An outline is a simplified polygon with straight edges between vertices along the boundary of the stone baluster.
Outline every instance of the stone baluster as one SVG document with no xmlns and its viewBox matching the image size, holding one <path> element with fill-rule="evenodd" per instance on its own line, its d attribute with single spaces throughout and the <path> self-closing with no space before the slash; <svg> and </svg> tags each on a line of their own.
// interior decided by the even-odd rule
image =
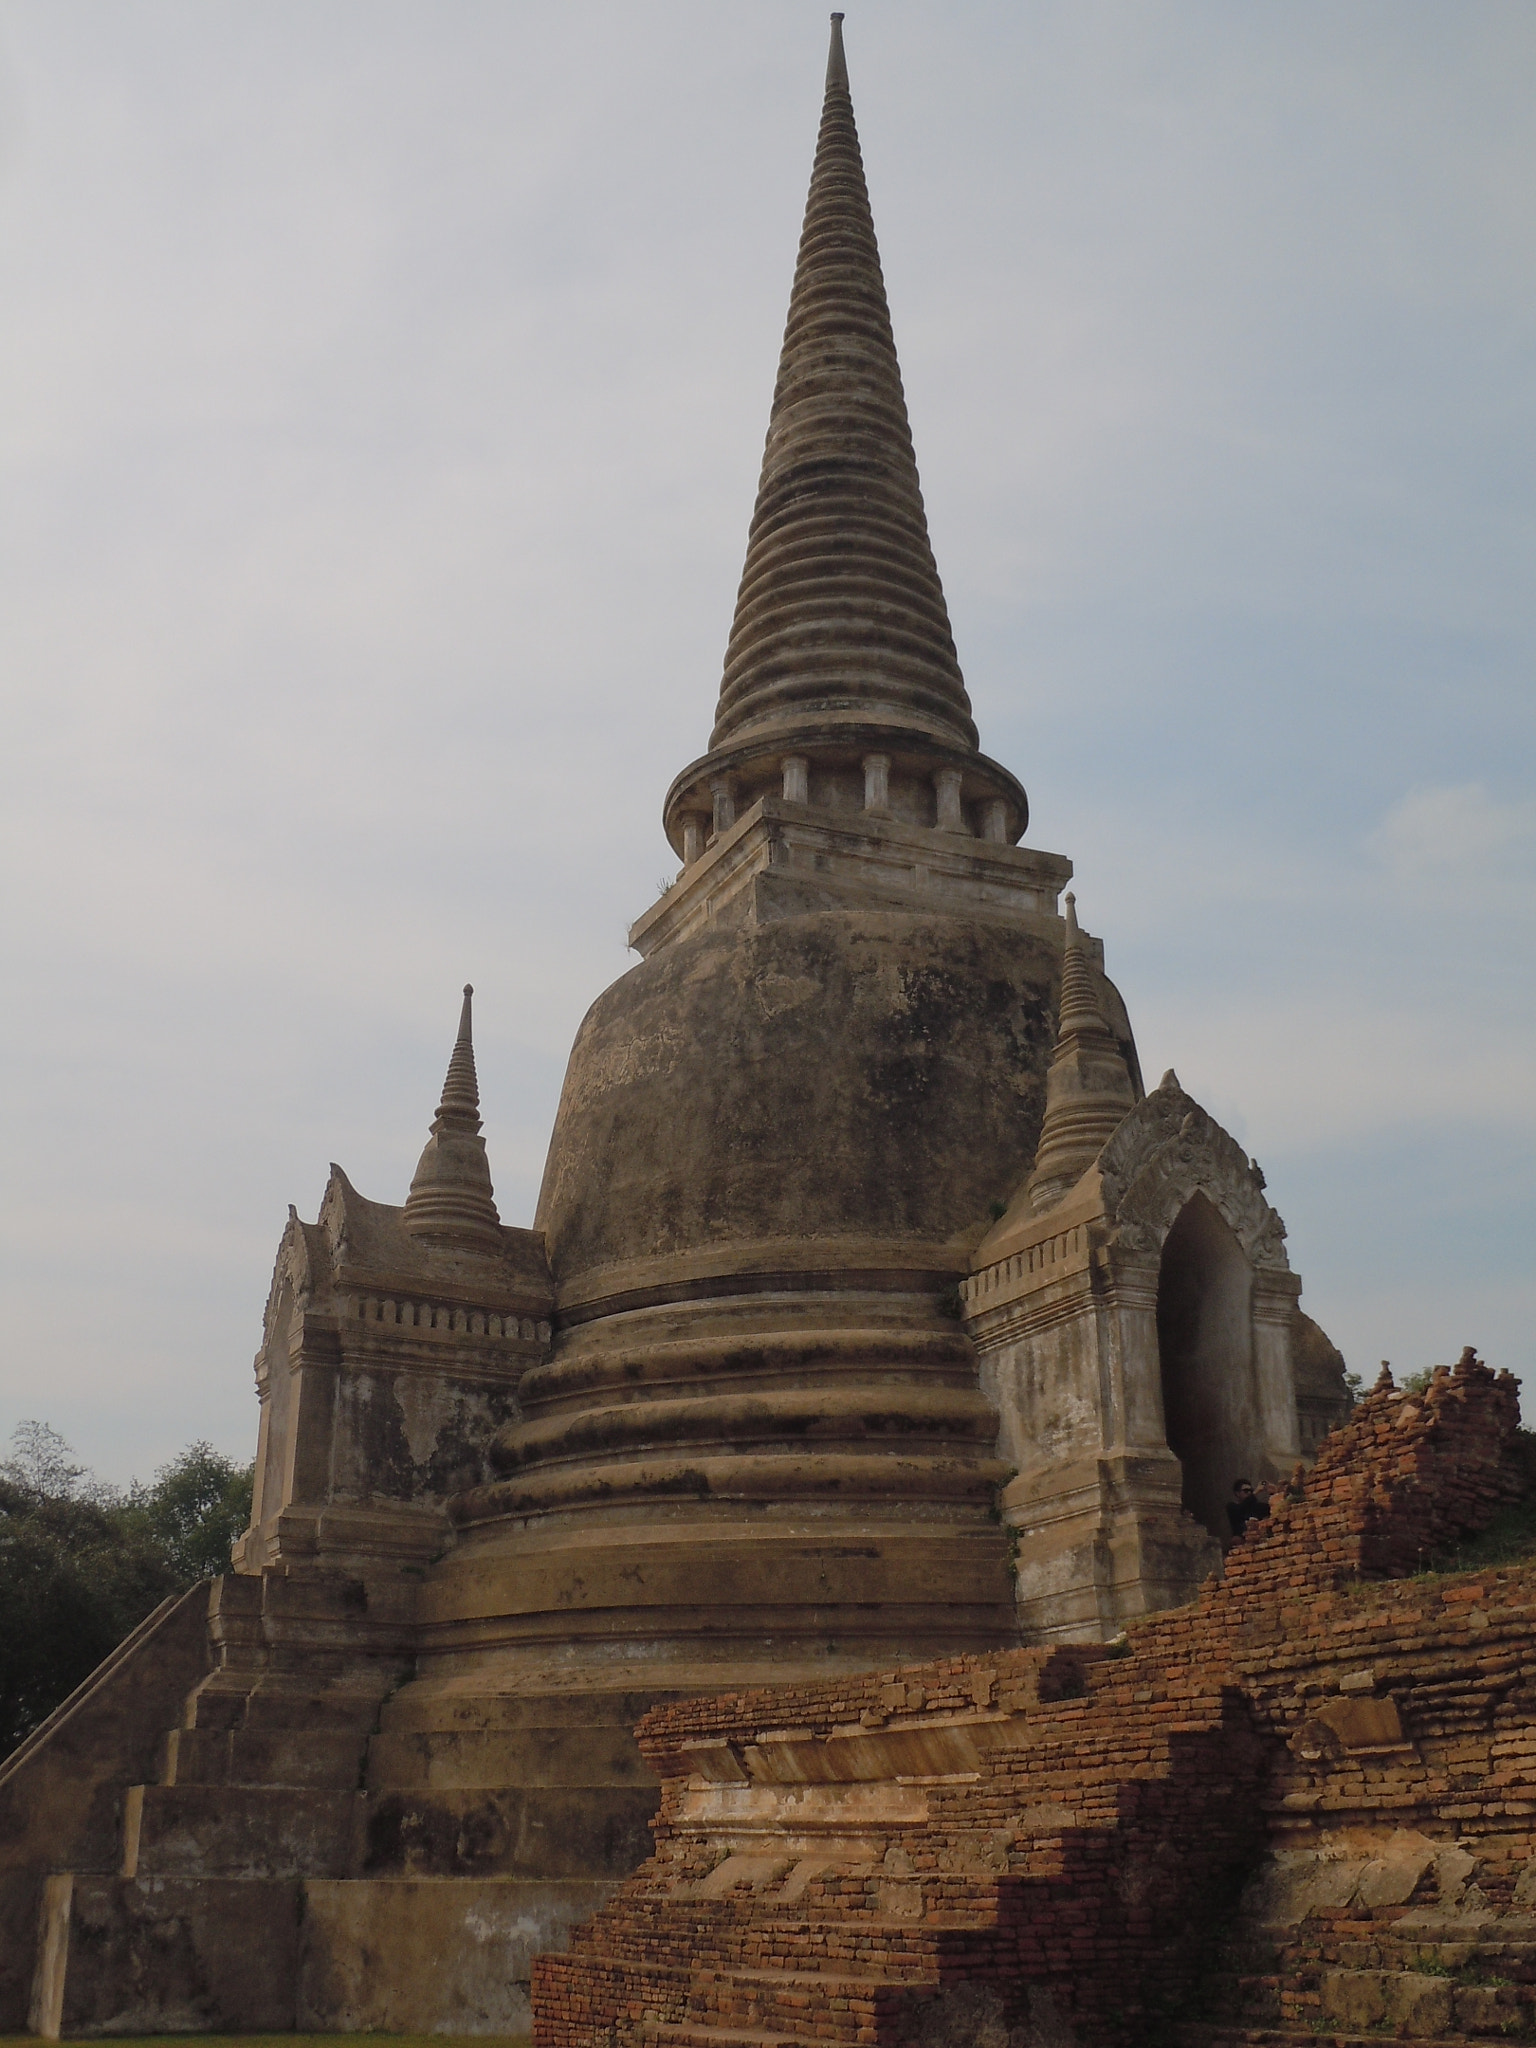
<svg viewBox="0 0 1536 2048">
<path fill-rule="evenodd" d="M 951 766 L 938 770 L 934 778 L 937 801 L 936 829 L 957 833 L 967 833 L 968 829 L 961 803 L 962 771 Z"/>
</svg>

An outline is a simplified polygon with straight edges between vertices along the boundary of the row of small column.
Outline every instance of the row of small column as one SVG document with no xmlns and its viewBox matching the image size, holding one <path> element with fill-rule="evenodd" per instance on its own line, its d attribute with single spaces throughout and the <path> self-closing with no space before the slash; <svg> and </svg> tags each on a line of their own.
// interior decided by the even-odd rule
<svg viewBox="0 0 1536 2048">
<path fill-rule="evenodd" d="M 962 770 L 947 766 L 934 773 L 937 804 L 935 829 L 966 835 L 971 834 L 961 802 Z M 861 758 L 864 777 L 864 812 L 879 816 L 889 816 L 889 755 L 871 753 Z M 720 775 L 709 783 L 713 805 L 711 836 L 717 838 L 734 826 L 736 815 L 735 782 L 731 775 Z M 788 755 L 781 762 L 783 801 L 801 805 L 809 805 L 809 759 L 801 755 Z M 985 803 L 983 815 L 982 839 L 995 843 L 1007 844 L 1007 800 L 996 796 Z M 700 814 L 689 813 L 682 819 L 684 866 L 692 866 L 705 849 L 705 820 Z"/>
</svg>

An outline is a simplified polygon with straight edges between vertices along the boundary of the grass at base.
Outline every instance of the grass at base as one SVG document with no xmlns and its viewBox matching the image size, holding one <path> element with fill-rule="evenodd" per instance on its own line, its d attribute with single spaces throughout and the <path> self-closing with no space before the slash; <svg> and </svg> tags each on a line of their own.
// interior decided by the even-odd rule
<svg viewBox="0 0 1536 2048">
<path fill-rule="evenodd" d="M 379 2048 L 529 2048 L 531 2038 L 528 2034 L 510 2035 L 399 2034 L 365 2033 L 201 2034 L 187 2033 L 173 2035 L 88 2037 L 134 2041 L 141 2048 L 199 2048 L 199 2044 L 208 2044 L 208 2048 L 284 2048 L 335 2048 L 335 2043 L 379 2044 Z M 0 2036 L 1 2048 L 33 2048 L 36 2036 Z"/>
</svg>

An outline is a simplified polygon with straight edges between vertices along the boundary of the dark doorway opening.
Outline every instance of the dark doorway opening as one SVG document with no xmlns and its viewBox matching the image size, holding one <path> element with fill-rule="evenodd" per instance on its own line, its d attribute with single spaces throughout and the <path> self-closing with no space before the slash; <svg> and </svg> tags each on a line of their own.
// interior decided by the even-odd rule
<svg viewBox="0 0 1536 2048">
<path fill-rule="evenodd" d="M 1231 1535 L 1224 1507 L 1236 1476 L 1259 1477 L 1252 1469 L 1258 1438 L 1252 1379 L 1251 1268 L 1235 1236 L 1205 1195 L 1195 1194 L 1180 1213 L 1165 1241 L 1159 1278 L 1157 1324 L 1166 1441 L 1183 1470 L 1183 1504 L 1220 1541 Z"/>
</svg>

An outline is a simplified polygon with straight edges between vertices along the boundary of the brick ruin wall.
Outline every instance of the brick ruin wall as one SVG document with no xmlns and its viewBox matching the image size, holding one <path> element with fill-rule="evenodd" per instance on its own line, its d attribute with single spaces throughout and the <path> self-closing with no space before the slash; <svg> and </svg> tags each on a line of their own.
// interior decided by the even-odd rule
<svg viewBox="0 0 1536 2048">
<path fill-rule="evenodd" d="M 1397 1393 L 1385 1376 L 1191 1605 L 1139 1624 L 1124 1645 L 1022 1650 L 658 1707 L 640 1724 L 641 1746 L 665 1783 L 652 1856 L 562 1955 L 539 1958 L 532 1982 L 536 2048 L 710 2048 L 729 2039 L 1056 2048 L 1175 2038 L 1209 2047 L 1406 2033 L 1425 2038 L 1536 2036 L 1536 1564 L 1436 1575 L 1426 1564 L 1528 1489 L 1514 1380 L 1467 1355 L 1420 1397 Z"/>
</svg>

